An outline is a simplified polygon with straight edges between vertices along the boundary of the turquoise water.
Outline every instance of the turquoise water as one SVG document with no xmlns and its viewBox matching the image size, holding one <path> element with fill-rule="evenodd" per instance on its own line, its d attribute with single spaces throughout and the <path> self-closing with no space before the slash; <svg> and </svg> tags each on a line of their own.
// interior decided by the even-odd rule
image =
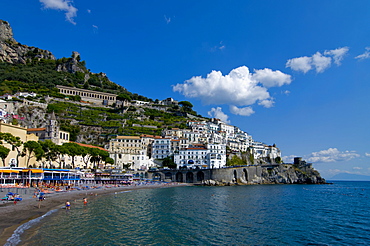
<svg viewBox="0 0 370 246">
<path fill-rule="evenodd" d="M 85 208 L 81 202 L 73 203 L 70 211 L 60 210 L 46 217 L 40 222 L 28 229 L 22 237 L 22 242 L 18 245 L 370 245 L 370 182 L 336 182 L 331 185 L 273 185 L 218 187 L 176 187 L 140 190 L 110 195 L 91 201 Z"/>
</svg>

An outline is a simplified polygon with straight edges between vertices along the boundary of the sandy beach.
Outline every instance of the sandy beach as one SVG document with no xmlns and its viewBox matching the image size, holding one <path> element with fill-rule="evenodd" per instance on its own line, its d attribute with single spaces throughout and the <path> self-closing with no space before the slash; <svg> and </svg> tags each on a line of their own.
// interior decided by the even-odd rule
<svg viewBox="0 0 370 246">
<path fill-rule="evenodd" d="M 15 205 L 13 201 L 0 201 L 0 245 L 4 245 L 14 232 L 20 225 L 45 214 L 50 210 L 62 208 L 67 200 L 72 201 L 78 200 L 80 203 L 84 197 L 88 198 L 89 202 L 102 196 L 116 192 L 127 190 L 144 189 L 158 188 L 178 186 L 185 186 L 188 184 L 176 183 L 167 183 L 165 184 L 154 184 L 122 186 L 117 187 L 113 186 L 102 186 L 97 189 L 80 190 L 76 190 L 61 192 L 46 193 L 45 200 L 41 202 L 40 209 L 39 206 L 39 202 L 37 198 L 33 197 L 35 189 L 33 188 L 25 188 L 21 189 L 17 188 L 1 188 L 0 193 L 2 199 L 9 191 L 19 193 L 22 197 L 22 201 L 17 202 Z"/>
</svg>

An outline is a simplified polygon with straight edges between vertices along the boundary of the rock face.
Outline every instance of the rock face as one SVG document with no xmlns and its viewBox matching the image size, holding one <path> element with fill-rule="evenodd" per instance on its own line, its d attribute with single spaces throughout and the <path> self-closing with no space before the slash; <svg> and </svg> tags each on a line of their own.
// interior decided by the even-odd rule
<svg viewBox="0 0 370 246">
<path fill-rule="evenodd" d="M 27 60 L 38 59 L 48 59 L 55 60 L 54 55 L 50 51 L 44 50 L 38 48 L 26 46 L 19 43 L 13 38 L 13 32 L 8 22 L 0 20 L 0 62 L 6 62 L 15 64 L 20 63 L 26 64 Z"/>
<path fill-rule="evenodd" d="M 57 70 L 59 72 L 66 72 L 73 73 L 80 72 L 84 73 L 85 71 L 79 67 L 78 68 L 78 63 L 80 59 L 80 55 L 78 52 L 74 51 L 72 53 L 72 58 L 67 60 L 65 63 L 61 64 L 58 65 Z M 88 80 L 88 78 L 86 79 L 85 77 L 85 80 Z"/>
<path fill-rule="evenodd" d="M 322 178 L 318 171 L 314 169 L 311 165 L 305 165 L 301 166 L 291 165 L 292 164 L 286 165 L 282 164 L 271 168 L 263 168 L 261 178 L 262 176 L 263 183 L 270 184 L 325 184 L 326 182 L 324 178 Z"/>
<path fill-rule="evenodd" d="M 8 22 L 0 20 L 0 39 L 1 41 L 5 40 L 9 40 L 11 42 L 15 42 L 15 41 L 13 37 L 13 33 L 11 28 Z"/>
<path fill-rule="evenodd" d="M 244 166 L 209 170 L 209 172 L 203 171 L 205 177 L 205 181 L 202 182 L 203 185 L 210 186 L 239 185 L 269 184 L 325 184 L 326 182 L 314 168 L 309 164 L 298 165 L 288 164 L 264 164 L 262 165 L 248 165 Z"/>
</svg>

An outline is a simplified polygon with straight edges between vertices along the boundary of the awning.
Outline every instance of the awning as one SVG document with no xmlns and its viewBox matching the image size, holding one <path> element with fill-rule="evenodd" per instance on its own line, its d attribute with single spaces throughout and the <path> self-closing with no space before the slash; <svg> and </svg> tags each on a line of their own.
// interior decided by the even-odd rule
<svg viewBox="0 0 370 246">
<path fill-rule="evenodd" d="M 19 173 L 19 171 L 17 170 L 10 170 L 6 169 L 4 170 L 0 170 L 0 172 L 5 173 Z"/>
<path fill-rule="evenodd" d="M 31 172 L 34 173 L 44 173 L 44 171 L 39 169 L 31 169 Z"/>
<path fill-rule="evenodd" d="M 23 169 L 22 172 L 27 172 L 31 171 L 33 173 L 43 173 L 44 171 L 40 169 Z"/>
</svg>

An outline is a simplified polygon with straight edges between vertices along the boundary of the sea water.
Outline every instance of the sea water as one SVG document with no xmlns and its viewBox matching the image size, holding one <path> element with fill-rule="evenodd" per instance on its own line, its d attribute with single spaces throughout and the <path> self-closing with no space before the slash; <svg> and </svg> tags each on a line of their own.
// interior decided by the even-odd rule
<svg viewBox="0 0 370 246">
<path fill-rule="evenodd" d="M 175 187 L 137 190 L 104 196 L 90 201 L 86 207 L 81 201 L 72 202 L 71 210 L 60 210 L 45 218 L 26 231 L 21 237 L 21 242 L 17 245 L 370 245 L 370 182 L 335 182 L 330 185 L 269 185 L 214 187 Z"/>
</svg>

